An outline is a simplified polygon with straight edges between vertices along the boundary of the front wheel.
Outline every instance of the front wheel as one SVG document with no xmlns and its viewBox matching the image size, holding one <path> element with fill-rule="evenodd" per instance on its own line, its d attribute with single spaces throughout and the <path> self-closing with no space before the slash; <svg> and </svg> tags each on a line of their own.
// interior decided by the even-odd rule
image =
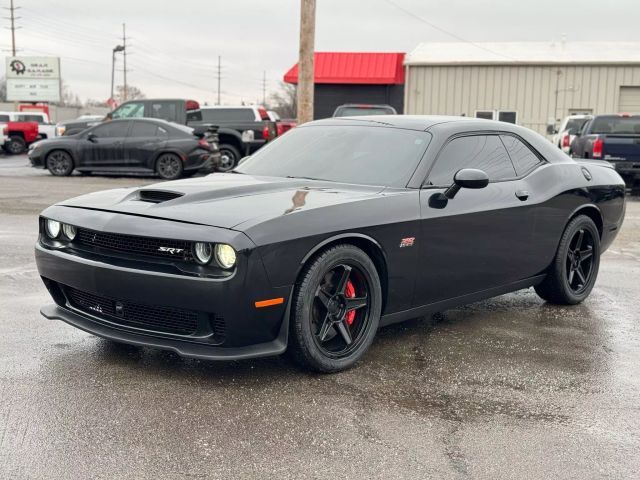
<svg viewBox="0 0 640 480">
<path fill-rule="evenodd" d="M 5 147 L 7 152 L 10 154 L 15 155 L 24 153 L 26 150 L 26 142 L 21 136 L 13 136 L 9 137 Z"/>
<path fill-rule="evenodd" d="M 73 160 L 69 153 L 61 150 L 56 150 L 49 153 L 46 158 L 46 166 L 52 175 L 57 176 L 69 176 L 72 172 L 74 168 Z"/>
<path fill-rule="evenodd" d="M 600 257 L 600 238 L 598 229 L 592 219 L 584 215 L 580 215 L 573 219 L 567 226 L 562 236 L 553 262 L 544 281 L 535 287 L 536 293 L 545 300 L 551 303 L 566 305 L 578 304 L 588 297 L 595 283 L 599 269 Z"/>
<path fill-rule="evenodd" d="M 329 248 L 314 259 L 306 266 L 294 291 L 290 327 L 290 349 L 296 361 L 303 366 L 318 372 L 335 372 L 349 368 L 357 362 L 371 345 L 377 330 L 381 313 L 382 297 L 379 277 L 372 261 L 363 251 L 352 245 L 344 244 Z"/>
<path fill-rule="evenodd" d="M 181 177 L 183 173 L 183 164 L 181 160 L 176 154 L 166 153 L 160 155 L 156 162 L 156 173 L 162 178 L 166 180 L 174 180 Z"/>
</svg>

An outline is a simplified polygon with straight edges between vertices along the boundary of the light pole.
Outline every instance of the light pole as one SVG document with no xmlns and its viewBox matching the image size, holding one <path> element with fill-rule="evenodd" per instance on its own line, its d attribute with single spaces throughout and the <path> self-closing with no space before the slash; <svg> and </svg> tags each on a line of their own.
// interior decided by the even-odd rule
<svg viewBox="0 0 640 480">
<path fill-rule="evenodd" d="M 110 99 L 114 101 L 114 89 L 115 67 L 115 54 L 118 52 L 123 52 L 125 49 L 125 47 L 121 45 L 117 45 L 117 46 L 113 48 L 112 55 L 112 66 L 111 87 L 111 92 Z"/>
</svg>

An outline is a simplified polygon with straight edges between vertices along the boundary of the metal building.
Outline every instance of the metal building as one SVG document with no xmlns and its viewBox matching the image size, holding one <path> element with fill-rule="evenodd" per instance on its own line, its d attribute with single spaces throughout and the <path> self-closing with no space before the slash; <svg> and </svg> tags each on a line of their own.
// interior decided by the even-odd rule
<svg viewBox="0 0 640 480">
<path fill-rule="evenodd" d="M 640 113 L 640 43 L 626 42 L 571 42 L 543 43 L 523 42 L 519 43 L 422 43 L 405 57 L 405 114 L 420 114 L 467 115 L 513 122 L 546 134 L 548 124 L 558 125 L 559 119 L 571 113 L 616 113 L 621 112 Z"/>
<path fill-rule="evenodd" d="M 314 119 L 331 117 L 338 106 L 348 103 L 377 104 L 388 104 L 394 107 L 399 113 L 403 113 L 404 85 L 404 72 L 403 65 L 404 53 L 370 52 L 316 52 L 314 56 Z M 298 84 L 298 66 L 296 63 L 284 76 L 284 82 Z"/>
</svg>

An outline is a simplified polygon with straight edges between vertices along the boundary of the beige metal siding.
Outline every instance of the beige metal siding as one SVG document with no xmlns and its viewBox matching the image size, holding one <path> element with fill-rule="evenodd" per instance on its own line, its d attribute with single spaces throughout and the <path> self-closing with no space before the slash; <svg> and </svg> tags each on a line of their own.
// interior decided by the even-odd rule
<svg viewBox="0 0 640 480">
<path fill-rule="evenodd" d="M 633 87 L 624 86 L 620 87 L 619 104 L 619 112 L 640 113 L 640 87 Z"/>
<path fill-rule="evenodd" d="M 640 87 L 640 66 L 593 65 L 424 65 L 407 67 L 407 87 L 405 91 L 405 110 L 407 114 L 474 115 L 477 110 L 497 110 L 517 111 L 518 123 L 545 134 L 547 122 L 554 117 L 559 119 L 567 115 L 570 109 L 590 109 L 596 114 L 631 110 L 620 108 L 621 101 L 628 102 L 621 92 L 621 87 Z M 557 88 L 557 110 L 555 108 Z"/>
</svg>

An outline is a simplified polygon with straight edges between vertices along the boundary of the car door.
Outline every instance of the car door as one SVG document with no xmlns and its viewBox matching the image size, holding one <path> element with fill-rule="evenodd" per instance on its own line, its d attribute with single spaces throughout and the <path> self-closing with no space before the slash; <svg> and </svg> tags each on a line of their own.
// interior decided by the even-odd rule
<svg viewBox="0 0 640 480">
<path fill-rule="evenodd" d="M 463 134 L 451 138 L 441 149 L 421 191 L 420 265 L 417 281 L 414 305 L 424 305 L 510 284 L 533 274 L 527 257 L 533 234 L 533 212 L 526 207 L 528 200 L 525 181 L 519 179 L 500 136 L 496 134 Z M 490 183 L 483 189 L 461 189 L 454 198 L 443 203 L 436 201 L 447 186 L 452 184 L 455 173 L 462 168 L 473 168 L 482 170 L 489 175 Z"/>
<path fill-rule="evenodd" d="M 84 134 L 85 144 L 83 163 L 88 166 L 109 168 L 126 166 L 126 162 L 124 152 L 124 142 L 130 126 L 130 121 L 126 120 L 120 120 L 118 121 L 110 121 L 91 129 Z"/>
<path fill-rule="evenodd" d="M 165 144 L 166 140 L 166 130 L 162 129 L 165 133 L 159 132 L 160 127 L 155 123 L 144 120 L 133 120 L 129 133 L 125 141 L 124 148 L 126 165 L 133 169 L 149 169 L 150 162 L 155 155 L 155 152 Z"/>
</svg>

